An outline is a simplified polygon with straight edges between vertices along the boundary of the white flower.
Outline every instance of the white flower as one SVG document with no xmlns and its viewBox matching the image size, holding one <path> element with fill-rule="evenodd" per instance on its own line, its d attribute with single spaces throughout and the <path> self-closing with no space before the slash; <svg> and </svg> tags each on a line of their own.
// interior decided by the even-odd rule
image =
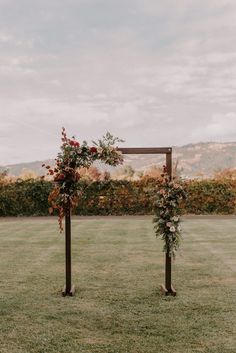
<svg viewBox="0 0 236 353">
<path fill-rule="evenodd" d="M 103 151 L 103 148 L 102 147 L 99 147 L 98 146 L 97 151 L 100 155 Z"/>
<path fill-rule="evenodd" d="M 171 219 L 175 222 L 178 222 L 179 221 L 179 217 L 177 216 L 175 216 Z"/>
<path fill-rule="evenodd" d="M 180 225 L 178 225 L 177 230 L 180 232 L 182 229 Z"/>
<path fill-rule="evenodd" d="M 172 223 L 171 222 L 167 222 L 166 225 L 167 227 L 171 227 L 172 225 Z"/>
<path fill-rule="evenodd" d="M 175 232 L 176 230 L 174 226 L 171 226 L 170 229 L 171 232 Z"/>
</svg>

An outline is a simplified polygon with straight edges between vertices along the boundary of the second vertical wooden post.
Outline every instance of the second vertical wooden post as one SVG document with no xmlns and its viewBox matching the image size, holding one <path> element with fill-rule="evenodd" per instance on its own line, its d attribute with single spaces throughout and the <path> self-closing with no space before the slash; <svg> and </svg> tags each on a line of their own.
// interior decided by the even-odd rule
<svg viewBox="0 0 236 353">
<path fill-rule="evenodd" d="M 73 296 L 75 292 L 75 288 L 72 284 L 72 280 L 71 261 L 71 210 L 69 202 L 66 207 L 65 214 L 65 286 L 62 292 L 62 293 L 65 297 L 66 295 Z"/>
<path fill-rule="evenodd" d="M 172 260 L 168 247 L 165 256 L 165 286 L 162 286 L 161 288 L 162 292 L 166 295 L 170 295 L 175 296 L 176 294 L 176 292 L 172 285 Z M 166 153 L 166 171 L 171 181 L 172 177 L 172 149 L 170 148 L 168 153 Z"/>
</svg>

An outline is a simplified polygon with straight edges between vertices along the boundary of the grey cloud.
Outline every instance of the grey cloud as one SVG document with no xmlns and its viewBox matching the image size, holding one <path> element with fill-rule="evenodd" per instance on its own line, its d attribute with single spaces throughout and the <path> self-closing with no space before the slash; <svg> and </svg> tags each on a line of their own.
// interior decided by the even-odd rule
<svg viewBox="0 0 236 353">
<path fill-rule="evenodd" d="M 148 145 L 180 145 L 188 143 L 215 139 L 228 141 L 236 137 L 233 133 L 236 110 L 235 95 L 236 91 L 235 64 L 236 53 L 233 46 L 236 39 L 235 15 L 236 5 L 235 1 L 223 0 L 191 1 L 187 0 L 158 2 L 153 0 L 138 1 L 132 0 L 80 0 L 55 1 L 10 0 L 0 2 L 0 88 L 1 92 L 0 105 L 0 164 L 52 157 L 56 153 L 60 139 L 60 130 L 63 124 L 71 135 L 76 134 L 80 140 L 97 138 L 107 130 L 125 139 L 127 145 L 143 146 Z M 222 129 L 222 123 L 226 118 L 231 129 Z"/>
</svg>

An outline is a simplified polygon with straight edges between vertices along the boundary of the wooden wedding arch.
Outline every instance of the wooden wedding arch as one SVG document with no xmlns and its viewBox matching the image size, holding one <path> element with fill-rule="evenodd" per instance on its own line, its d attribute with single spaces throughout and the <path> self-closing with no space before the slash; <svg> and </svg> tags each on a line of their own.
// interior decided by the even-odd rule
<svg viewBox="0 0 236 353">
<path fill-rule="evenodd" d="M 73 296 L 75 292 L 75 288 L 72 284 L 71 259 L 71 210 L 69 206 L 65 213 L 65 275 L 66 283 L 63 289 L 62 293 L 64 296 L 68 295 Z M 166 155 L 166 171 L 171 180 L 172 177 L 172 147 L 146 147 L 144 148 L 117 148 L 123 154 L 162 154 Z M 170 295 L 175 296 L 176 292 L 172 285 L 172 258 L 168 250 L 165 254 L 165 284 L 161 286 L 161 290 L 164 295 Z"/>
</svg>

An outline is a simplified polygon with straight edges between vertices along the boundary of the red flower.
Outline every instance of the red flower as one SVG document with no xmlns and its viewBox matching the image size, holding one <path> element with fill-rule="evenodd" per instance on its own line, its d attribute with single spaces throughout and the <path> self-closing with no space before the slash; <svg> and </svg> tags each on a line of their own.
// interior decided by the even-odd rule
<svg viewBox="0 0 236 353">
<path fill-rule="evenodd" d="M 80 174 L 78 173 L 76 173 L 75 176 L 76 181 L 78 181 L 80 178 Z"/>
<path fill-rule="evenodd" d="M 95 147 L 91 147 L 90 150 L 91 153 L 97 153 L 97 148 Z"/>
<path fill-rule="evenodd" d="M 65 175 L 63 174 L 59 174 L 58 176 L 57 174 L 54 180 L 57 181 L 61 181 L 65 179 Z"/>
<path fill-rule="evenodd" d="M 79 147 L 80 146 L 79 142 L 75 142 L 77 141 L 70 140 L 69 142 L 70 146 L 75 147 Z"/>
</svg>

